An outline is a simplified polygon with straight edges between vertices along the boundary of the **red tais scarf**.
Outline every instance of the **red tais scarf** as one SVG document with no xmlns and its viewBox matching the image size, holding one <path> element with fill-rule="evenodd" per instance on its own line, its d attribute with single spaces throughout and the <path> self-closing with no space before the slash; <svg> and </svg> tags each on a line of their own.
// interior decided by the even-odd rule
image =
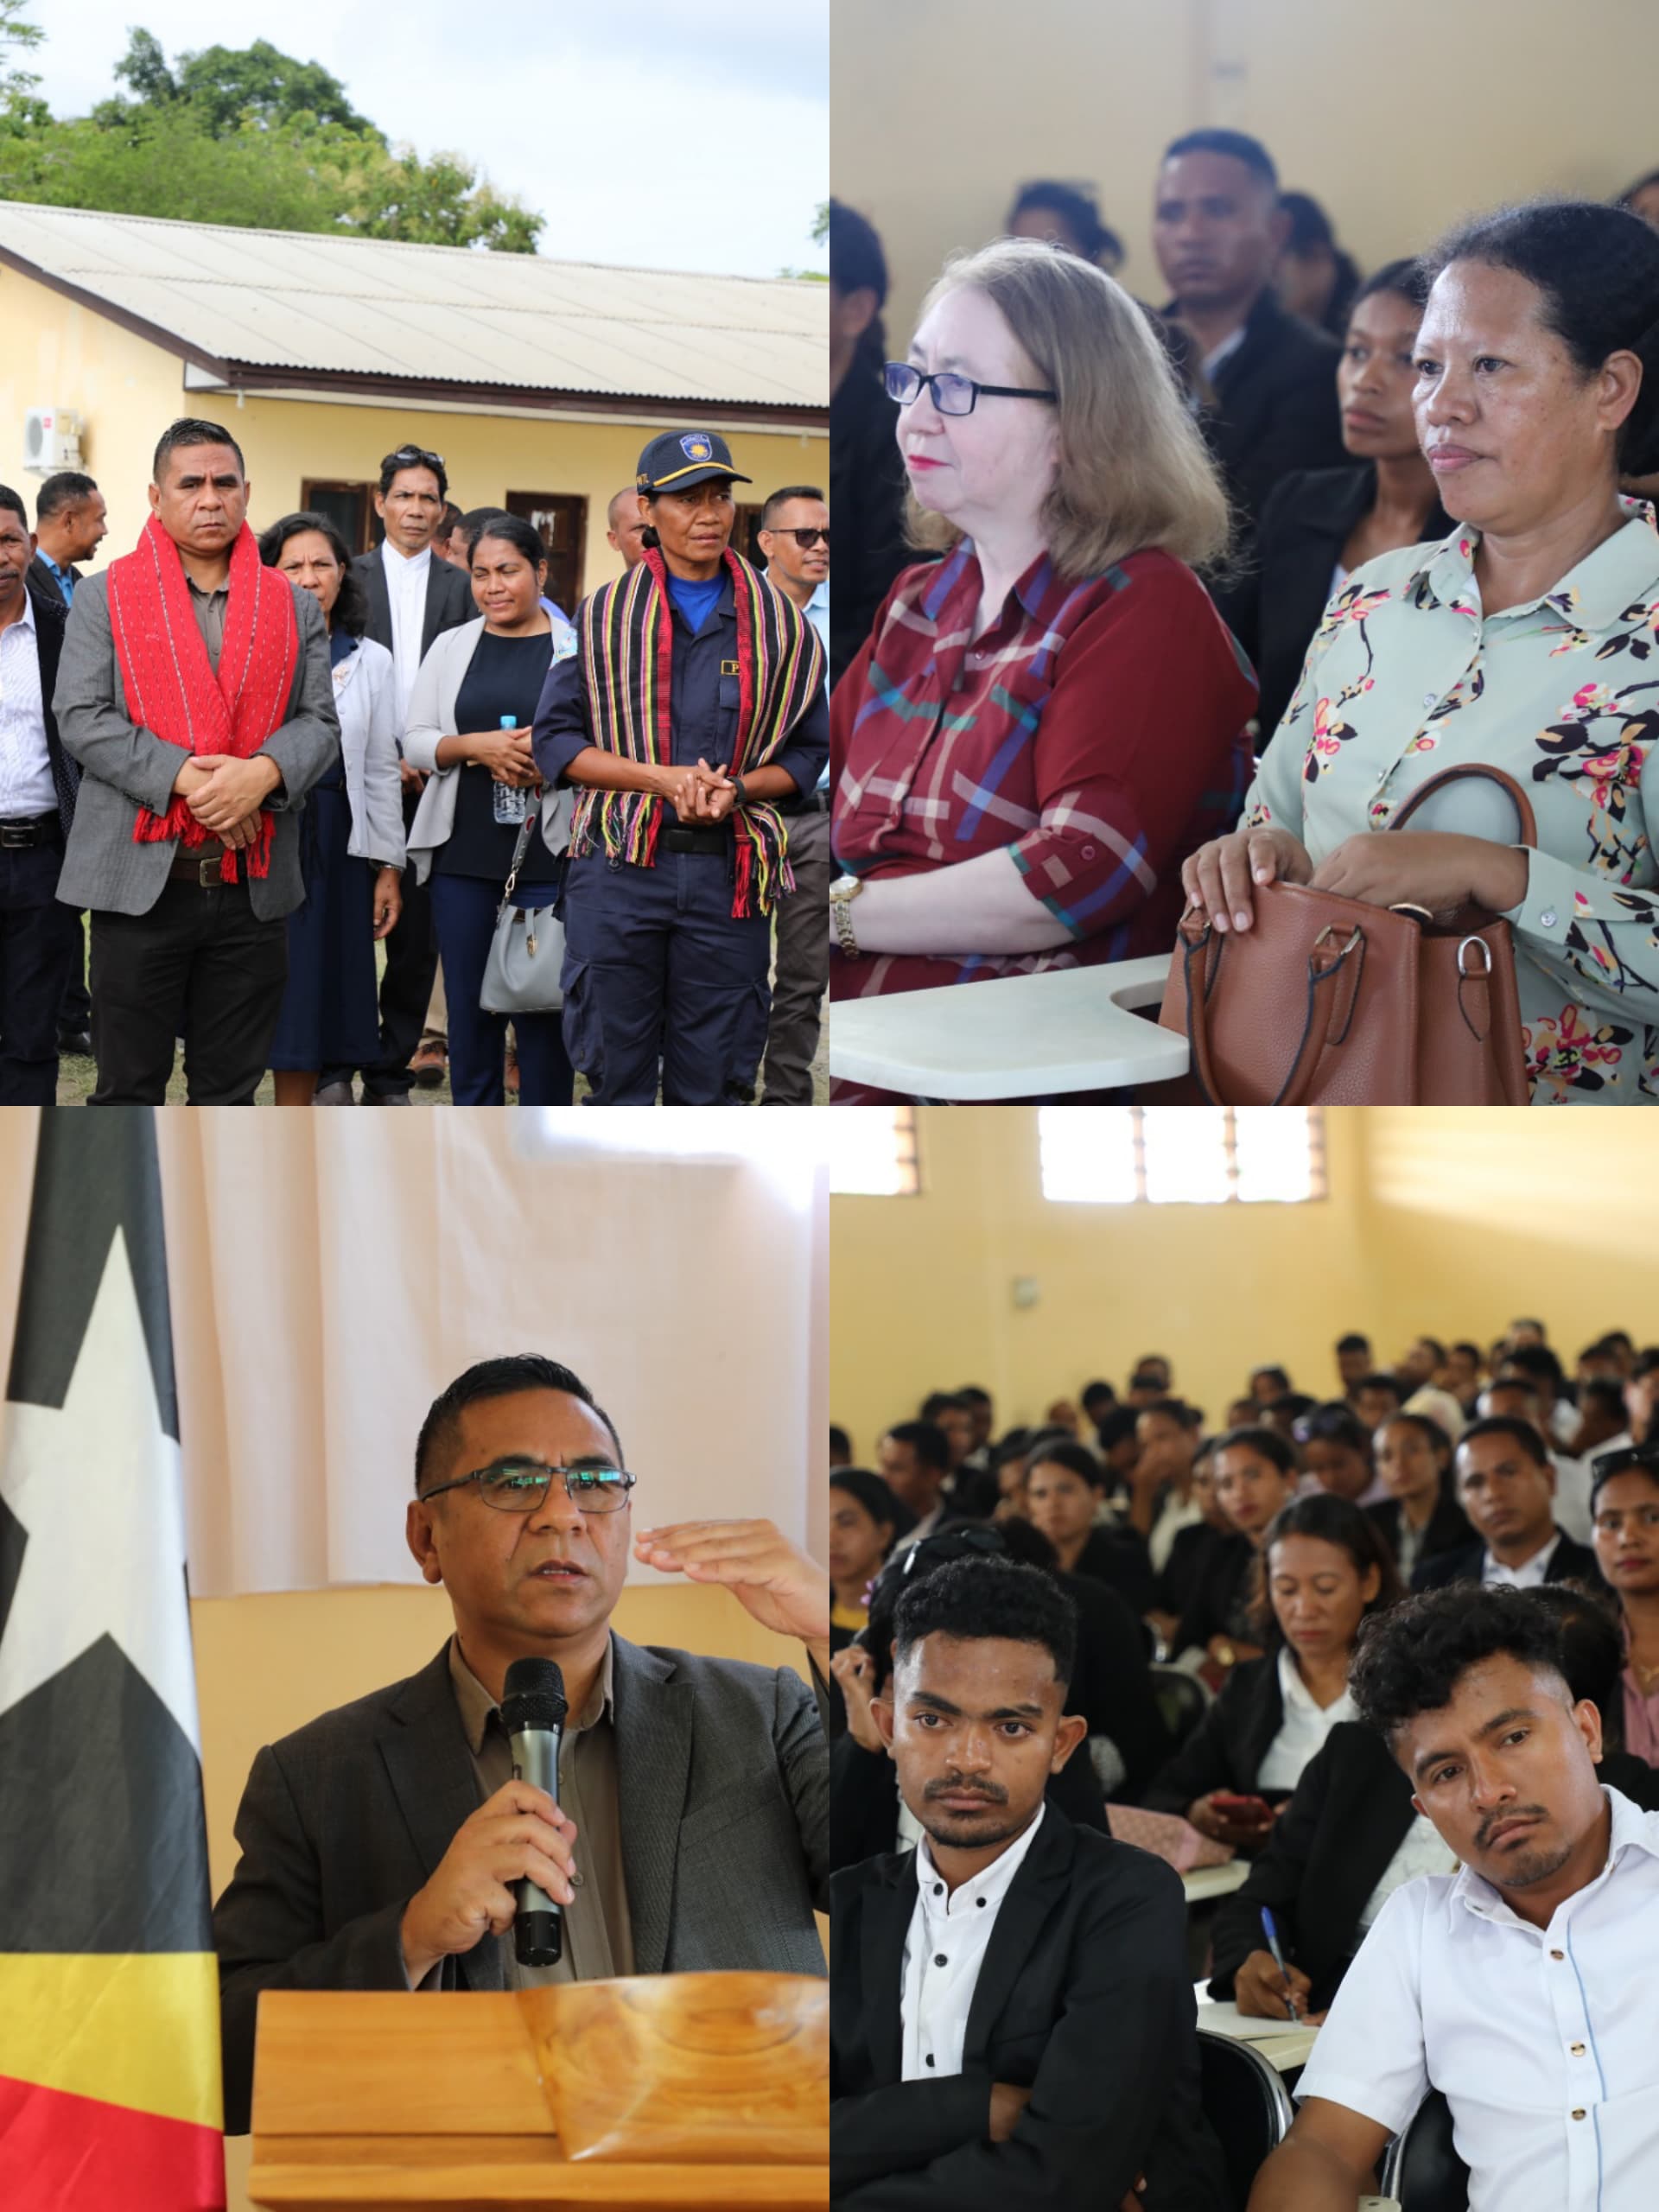
<svg viewBox="0 0 1659 2212">
<path fill-rule="evenodd" d="M 133 553 L 113 561 L 109 569 L 108 602 L 115 646 L 130 720 L 168 742 L 195 754 L 251 758 L 283 721 L 300 650 L 292 588 L 280 572 L 263 567 L 252 532 L 245 524 L 232 548 L 223 642 L 216 675 L 197 624 L 178 550 L 152 514 Z M 189 849 L 218 841 L 177 796 L 163 815 L 140 808 L 134 830 L 136 842 L 179 839 Z M 223 878 L 234 882 L 242 860 L 251 876 L 264 877 L 269 868 L 272 817 L 263 811 L 258 836 L 242 853 L 223 849 Z"/>
</svg>

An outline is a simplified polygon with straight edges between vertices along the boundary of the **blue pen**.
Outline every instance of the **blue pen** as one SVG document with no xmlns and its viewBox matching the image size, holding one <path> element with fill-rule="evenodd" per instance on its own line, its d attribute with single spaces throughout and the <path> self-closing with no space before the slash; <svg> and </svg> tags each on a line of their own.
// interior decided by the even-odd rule
<svg viewBox="0 0 1659 2212">
<path fill-rule="evenodd" d="M 1291 2020 L 1297 2024 L 1300 2024 L 1296 2001 L 1292 1991 L 1285 1959 L 1282 1952 L 1274 1916 L 1269 1908 L 1263 1906 L 1261 1912 L 1262 1925 L 1270 1953 L 1285 1982 L 1288 2011 Z"/>
</svg>

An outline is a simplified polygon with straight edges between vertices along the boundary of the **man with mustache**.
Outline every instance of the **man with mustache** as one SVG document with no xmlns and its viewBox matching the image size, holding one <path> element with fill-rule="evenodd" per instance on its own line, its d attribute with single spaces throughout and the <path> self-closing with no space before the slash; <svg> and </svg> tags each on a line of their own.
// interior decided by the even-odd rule
<svg viewBox="0 0 1659 2212">
<path fill-rule="evenodd" d="M 1077 1647 L 1076 1611 L 1054 1580 L 1037 1568 L 975 1557 L 948 1563 L 904 1593 L 895 1612 L 893 1676 L 872 1709 L 893 1758 L 904 1805 L 922 1837 L 914 1849 L 868 1859 L 831 1879 L 831 2200 L 848 2212 L 1102 2212 L 1125 2203 L 1141 2212 L 1217 2212 L 1226 2200 L 1217 2151 L 1199 2108 L 1198 2056 L 1180 1882 L 1160 1859 L 1069 1822 L 1044 1792 L 1085 1736 L 1086 1720 L 1065 1711 Z"/>
<path fill-rule="evenodd" d="M 479 1363 L 437 1397 L 422 1425 L 405 1535 L 425 1581 L 448 1590 L 456 1633 L 419 1674 L 315 1719 L 257 1757 L 235 1823 L 241 1859 L 213 1916 L 220 1976 L 226 2132 L 248 2128 L 257 2007 L 262 1988 L 501 1991 L 544 1982 L 671 1972 L 751 1969 L 823 1974 L 814 1908 L 823 1906 L 829 1860 L 827 1758 L 822 1721 L 829 1662 L 830 1592 L 824 1573 L 766 1520 L 712 1520 L 641 1528 L 615 1427 L 576 1375 L 543 1357 L 518 1356 Z M 631 1560 L 725 1586 L 763 1627 L 805 1644 L 819 1699 L 796 1672 L 631 1643 L 610 1627 Z M 557 1801 L 516 1779 L 499 1708 L 508 1666 L 525 1656 L 556 1661 L 568 1700 Z M 515 1881 L 528 1877 L 561 1903 L 564 1954 L 551 1968 L 519 1965 L 512 1936 Z M 655 1513 L 648 1473 L 639 1482 L 645 1516 Z"/>
<path fill-rule="evenodd" d="M 1563 1671 L 1559 1627 L 1526 1592 L 1491 1584 L 1433 1590 L 1380 1616 L 1359 1648 L 1351 1684 L 1362 1720 L 1380 1732 L 1414 1785 L 1413 1802 L 1462 1863 L 1458 1873 L 1422 1875 L 1394 1891 L 1349 1967 L 1296 2093 L 1303 2107 L 1287 2139 L 1262 2168 L 1249 2212 L 1355 2212 L 1389 2138 L 1403 2129 L 1431 2087 L 1447 2100 L 1474 2209 L 1549 2206 L 1552 2212 L 1648 2212 L 1659 2144 L 1659 1819 L 1597 1780 L 1602 1726 L 1594 1703 L 1573 1700 Z"/>
</svg>

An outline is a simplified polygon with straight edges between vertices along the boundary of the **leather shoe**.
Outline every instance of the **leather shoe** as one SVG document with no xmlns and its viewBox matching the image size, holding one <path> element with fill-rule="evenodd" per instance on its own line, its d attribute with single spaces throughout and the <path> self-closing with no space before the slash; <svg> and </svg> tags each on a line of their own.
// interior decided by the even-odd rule
<svg viewBox="0 0 1659 2212">
<path fill-rule="evenodd" d="M 350 1078 L 346 1078 L 319 1084 L 314 1096 L 314 1104 L 321 1106 L 350 1106 L 357 1103 Z"/>
<path fill-rule="evenodd" d="M 412 1080 L 424 1088 L 436 1088 L 442 1084 L 446 1071 L 447 1052 L 445 1043 L 442 1039 L 429 1037 L 422 1039 L 409 1065 L 409 1071 Z"/>
<path fill-rule="evenodd" d="M 407 1090 L 397 1090 L 385 1094 L 379 1094 L 365 1090 L 360 1103 L 366 1106 L 408 1107 L 411 1103 Z"/>
<path fill-rule="evenodd" d="M 77 1032 L 67 1032 L 59 1035 L 57 1047 L 60 1056 L 92 1058 L 93 1055 L 92 1040 L 89 1029 Z"/>
</svg>

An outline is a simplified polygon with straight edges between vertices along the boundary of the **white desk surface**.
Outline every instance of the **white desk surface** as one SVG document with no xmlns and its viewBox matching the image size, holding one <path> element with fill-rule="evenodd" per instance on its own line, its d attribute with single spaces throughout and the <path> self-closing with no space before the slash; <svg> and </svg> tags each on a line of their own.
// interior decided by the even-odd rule
<svg viewBox="0 0 1659 2212">
<path fill-rule="evenodd" d="M 1164 954 L 1107 966 L 1084 967 L 835 1003 L 829 1012 L 830 1076 L 925 1099 L 980 1101 L 1126 1086 L 1179 1077 L 1189 1068 L 1186 1038 L 1130 1009 L 1160 1004 L 1170 957 Z"/>
<path fill-rule="evenodd" d="M 1303 2066 L 1311 2056 L 1319 2029 L 1241 2016 L 1233 2003 L 1215 2001 L 1207 1995 L 1207 1980 L 1195 1983 L 1198 2028 L 1249 2044 L 1281 2074 Z"/>
<path fill-rule="evenodd" d="M 1242 1886 L 1249 1872 L 1249 1861 L 1241 1857 L 1223 1864 L 1195 1869 L 1181 1876 L 1188 1904 L 1228 1896 Z"/>
</svg>

